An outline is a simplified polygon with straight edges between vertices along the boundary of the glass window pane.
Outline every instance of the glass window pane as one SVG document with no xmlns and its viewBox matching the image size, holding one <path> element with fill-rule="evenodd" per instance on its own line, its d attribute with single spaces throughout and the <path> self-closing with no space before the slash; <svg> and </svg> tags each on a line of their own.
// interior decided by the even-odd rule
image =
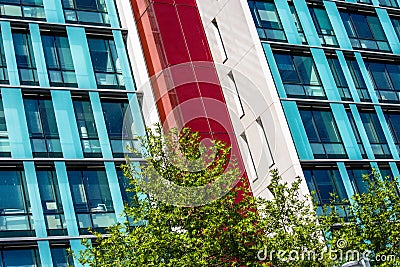
<svg viewBox="0 0 400 267">
<path fill-rule="evenodd" d="M 4 267 L 36 267 L 37 265 L 36 254 L 34 250 L 5 250 L 4 249 L 3 254 Z"/>
</svg>

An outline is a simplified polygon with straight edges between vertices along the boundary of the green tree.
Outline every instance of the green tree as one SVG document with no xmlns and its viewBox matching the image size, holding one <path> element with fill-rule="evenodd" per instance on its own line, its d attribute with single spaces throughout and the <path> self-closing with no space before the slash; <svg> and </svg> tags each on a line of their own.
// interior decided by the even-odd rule
<svg viewBox="0 0 400 267">
<path fill-rule="evenodd" d="M 95 233 L 95 240 L 84 240 L 85 249 L 77 255 L 79 261 L 90 266 L 318 266 L 328 266 L 325 260 L 301 258 L 288 252 L 293 251 L 312 250 L 318 253 L 324 248 L 321 238 L 322 234 L 309 199 L 303 197 L 298 193 L 300 178 L 290 185 L 283 182 L 277 171 L 271 173 L 271 183 L 269 188 L 275 199 L 267 200 L 253 197 L 246 182 L 242 179 L 234 159 L 230 158 L 230 148 L 218 141 L 213 143 L 213 149 L 209 149 L 202 145 L 199 134 L 186 129 L 180 132 L 173 131 L 165 136 L 159 124 L 154 131 L 147 130 L 147 138 L 142 141 L 147 162 L 138 169 L 133 163 L 129 162 L 123 166 L 125 174 L 130 180 L 132 197 L 131 204 L 124 210 L 129 222 L 109 227 L 107 236 Z M 279 251 L 284 251 L 284 255 L 278 256 Z M 289 257 L 294 258 L 288 262 Z"/>
<path fill-rule="evenodd" d="M 326 214 L 320 217 L 320 222 L 323 226 L 326 234 L 326 242 L 328 246 L 334 250 L 341 250 L 348 255 L 342 260 L 351 261 L 351 256 L 362 257 L 363 252 L 366 252 L 372 266 L 400 266 L 400 197 L 398 189 L 399 183 L 398 178 L 389 177 L 381 177 L 379 173 L 373 169 L 371 173 L 363 175 L 363 182 L 365 186 L 365 192 L 358 192 L 351 197 L 346 206 L 342 206 L 341 209 L 347 209 L 349 215 L 346 217 L 340 216 L 339 212 L 335 212 L 334 206 L 329 206 L 325 208 Z M 346 253 L 350 251 L 356 251 L 360 254 L 355 253 Z"/>
</svg>

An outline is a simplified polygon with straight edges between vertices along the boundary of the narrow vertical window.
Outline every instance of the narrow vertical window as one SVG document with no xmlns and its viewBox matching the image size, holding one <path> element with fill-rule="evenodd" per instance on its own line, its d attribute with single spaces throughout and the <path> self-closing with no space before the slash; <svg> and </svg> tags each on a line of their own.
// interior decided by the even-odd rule
<svg viewBox="0 0 400 267">
<path fill-rule="evenodd" d="M 348 100 L 348 101 L 352 100 L 352 97 L 342 68 L 338 59 L 334 58 L 330 57 L 332 58 L 327 58 L 329 66 L 330 66 L 331 72 L 334 78 L 340 96 L 342 100 Z"/>
<path fill-rule="evenodd" d="M 17 64 L 20 81 L 21 85 L 34 85 L 38 86 L 39 84 L 37 73 L 36 65 L 34 57 L 30 35 L 25 33 L 13 33 L 13 38 L 15 53 Z"/>
<path fill-rule="evenodd" d="M 231 71 L 228 75 L 229 82 L 230 84 L 230 88 L 232 91 L 237 112 L 239 118 L 242 118 L 245 114 L 244 110 L 240 96 L 235 80 L 232 72 Z"/>
<path fill-rule="evenodd" d="M 0 97 L 0 157 L 11 157 L 11 150 L 8 137 L 8 133 L 6 123 L 4 109 L 2 100 Z"/>
<path fill-rule="evenodd" d="M 0 33 L 0 84 L 8 84 L 9 82 L 8 74 L 7 69 L 6 61 L 5 57 L 5 53 L 2 38 Z"/>
<path fill-rule="evenodd" d="M 71 53 L 67 37 L 61 36 L 56 36 L 42 35 L 42 40 L 44 52 L 50 85 L 54 86 L 77 87 L 77 82 Z"/>
<path fill-rule="evenodd" d="M 41 201 L 48 234 L 51 235 L 67 235 L 66 224 L 64 216 L 62 203 L 56 175 L 55 171 L 50 169 L 46 170 L 41 169 L 36 171 Z"/>
<path fill-rule="evenodd" d="M 250 149 L 245 133 L 240 134 L 243 149 L 245 149 L 244 154 L 248 171 L 249 171 L 248 175 L 251 177 L 253 182 L 257 180 L 258 178 L 255 164 Z"/>
<path fill-rule="evenodd" d="M 269 141 L 268 140 L 267 133 L 266 135 L 265 129 L 261 120 L 261 118 L 256 119 L 258 132 L 262 141 L 263 141 L 262 146 L 264 148 L 266 148 L 267 152 L 266 151 L 267 157 L 267 161 L 269 164 L 269 168 L 270 168 L 275 164 L 274 159 Z"/>
<path fill-rule="evenodd" d="M 90 101 L 81 100 L 83 101 L 74 100 L 73 103 L 77 124 L 80 137 L 81 141 L 82 149 L 85 157 L 92 157 L 94 158 L 102 156 L 101 152 L 101 148 L 94 117 L 93 112 Z"/>
<path fill-rule="evenodd" d="M 367 86 L 362 75 L 360 68 L 356 60 L 347 60 L 347 64 L 354 83 L 359 97 L 361 101 L 370 102 L 371 102 L 371 98 L 368 91 Z"/>
<path fill-rule="evenodd" d="M 217 43 L 218 49 L 222 63 L 224 63 L 228 58 L 226 52 L 226 51 L 222 38 L 218 25 L 216 20 L 215 19 L 212 21 L 214 36 L 215 38 Z"/>
</svg>

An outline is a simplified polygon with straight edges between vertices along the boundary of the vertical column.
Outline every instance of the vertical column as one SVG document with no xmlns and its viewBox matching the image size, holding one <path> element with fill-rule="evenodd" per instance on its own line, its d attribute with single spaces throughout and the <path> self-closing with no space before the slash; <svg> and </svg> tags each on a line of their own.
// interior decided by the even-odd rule
<svg viewBox="0 0 400 267">
<path fill-rule="evenodd" d="M 393 159 L 398 160 L 400 159 L 399 156 L 397 149 L 391 134 L 389 127 L 385 118 L 381 107 L 379 106 L 375 106 L 375 109 L 380 123 L 386 139 L 393 158 Z"/>
<path fill-rule="evenodd" d="M 297 11 L 298 17 L 299 15 L 299 20 L 302 25 L 306 39 L 311 46 L 321 46 L 321 43 L 319 39 L 318 33 L 317 33 L 312 19 L 307 6 L 306 2 L 303 0 L 294 0 L 293 2 Z"/>
<path fill-rule="evenodd" d="M 71 159 L 83 158 L 82 148 L 74 111 L 73 106 L 71 95 L 69 91 L 60 91 L 52 90 L 51 92 L 57 125 L 58 129 L 64 158 Z"/>
<path fill-rule="evenodd" d="M 289 5 L 288 5 L 287 1 L 275 0 L 274 1 L 275 5 L 283 27 L 287 38 L 289 43 L 294 44 L 302 44 L 300 37 L 295 24 L 293 20 L 292 21 L 292 16 Z"/>
<path fill-rule="evenodd" d="M 400 46 L 399 39 L 394 29 L 390 18 L 386 10 L 382 8 L 376 8 L 376 12 L 377 14 L 383 29 L 388 40 L 390 46 L 394 54 L 400 54 Z"/>
<path fill-rule="evenodd" d="M 68 178 L 66 167 L 64 162 L 55 162 L 55 166 L 56 172 L 60 193 L 60 195 L 63 207 L 65 219 L 67 226 L 68 235 L 72 237 L 79 236 L 79 232 L 73 204 L 72 199 Z"/>
<path fill-rule="evenodd" d="M 15 52 L 12 35 L 10 24 L 10 22 L 6 21 L 1 21 L 0 23 L 1 29 L 1 33 L 3 41 L 4 46 L 3 47 L 8 49 L 4 49 L 7 66 L 7 70 L 10 83 L 10 85 L 17 86 L 21 85 L 20 84 L 18 71 L 16 58 L 15 56 Z"/>
<path fill-rule="evenodd" d="M 102 153 L 104 159 L 112 159 L 113 157 L 109 139 L 106 127 L 99 95 L 97 92 L 89 92 L 90 99 L 97 130 Z"/>
<path fill-rule="evenodd" d="M 88 45 L 84 28 L 78 27 L 71 27 L 67 26 L 68 38 L 75 70 L 78 86 L 80 88 L 88 89 L 92 89 L 97 88 L 97 85 L 93 69 Z"/>
<path fill-rule="evenodd" d="M 358 146 L 357 141 L 353 132 L 345 110 L 342 104 L 337 104 L 333 103 L 330 104 L 332 111 L 334 117 L 339 131 L 343 141 L 344 146 L 348 155 L 349 159 L 354 160 L 362 160 L 362 156 Z"/>
<path fill-rule="evenodd" d="M 282 80 L 280 76 L 279 70 L 274 57 L 270 44 L 264 43 L 262 45 L 268 62 L 271 73 L 273 78 L 280 98 L 285 98 L 287 97 L 285 89 Z"/>
<path fill-rule="evenodd" d="M 47 72 L 47 68 L 44 55 L 43 47 L 40 34 L 39 25 L 30 23 L 29 26 L 31 39 L 32 43 L 33 50 L 37 71 L 40 87 L 50 87 L 49 79 L 48 76 Z"/>
<path fill-rule="evenodd" d="M 282 101 L 282 104 L 291 133 L 300 159 L 303 160 L 310 160 L 314 159 L 312 149 L 310 144 L 299 112 L 295 101 Z"/>
<path fill-rule="evenodd" d="M 41 266 L 44 267 L 52 267 L 54 266 L 52 260 L 50 246 L 49 241 L 38 241 L 38 247 L 40 255 Z"/>
<path fill-rule="evenodd" d="M 337 101 L 341 101 L 341 99 L 337 89 L 335 81 L 330 69 L 329 64 L 324 53 L 323 49 L 311 48 L 311 52 L 323 85 L 324 90 L 328 99 L 328 100 Z"/>
<path fill-rule="evenodd" d="M 337 162 L 337 164 L 345 189 L 351 204 L 352 200 L 351 198 L 354 194 L 354 190 L 352 186 L 351 182 L 344 164 L 343 162 Z"/>
<path fill-rule="evenodd" d="M 113 162 L 106 162 L 104 163 L 105 167 L 107 176 L 114 208 L 115 210 L 116 215 L 118 223 L 124 223 L 125 221 L 125 217 L 120 215 L 124 214 L 123 213 L 124 209 L 124 205 L 123 200 L 121 194 L 121 190 L 119 185 L 118 178 L 116 171 L 115 166 Z"/>
<path fill-rule="evenodd" d="M 43 0 L 44 10 L 45 8 L 46 20 L 47 22 L 56 23 L 65 23 L 63 10 L 61 0 Z"/>
<path fill-rule="evenodd" d="M 45 220 L 43 215 L 43 211 L 41 203 L 42 203 L 39 190 L 38 182 L 37 180 L 35 167 L 33 161 L 24 161 L 23 166 L 24 164 L 24 171 L 27 184 L 27 188 L 31 205 L 33 218 L 34 222 L 36 236 L 40 238 L 47 237 L 47 233 L 46 229 Z"/>
<path fill-rule="evenodd" d="M 368 73 L 368 71 L 365 65 L 361 55 L 359 52 L 355 52 L 354 55 L 355 53 L 356 60 L 359 66 L 364 80 L 368 90 L 369 95 L 370 94 L 372 102 L 375 103 L 379 103 L 379 102 L 375 93 L 373 84 Z"/>
<path fill-rule="evenodd" d="M 342 51 L 337 50 L 336 53 L 338 57 L 339 62 L 344 74 L 345 78 L 350 90 L 350 92 L 354 101 L 356 102 L 360 102 L 360 99 L 358 94 L 352 77 L 345 58 Z"/>
<path fill-rule="evenodd" d="M 330 21 L 334 30 L 336 36 L 339 44 L 342 49 L 352 49 L 352 46 L 349 38 L 348 37 L 346 30 L 344 26 L 339 12 L 334 1 L 323 1 Z"/>
<path fill-rule="evenodd" d="M 367 155 L 368 159 L 375 159 L 375 155 L 374 154 L 370 143 L 366 132 L 363 125 L 360 115 L 357 108 L 355 104 L 350 104 L 350 109 L 356 125 L 356 127 L 360 135 L 365 151 Z"/>
</svg>

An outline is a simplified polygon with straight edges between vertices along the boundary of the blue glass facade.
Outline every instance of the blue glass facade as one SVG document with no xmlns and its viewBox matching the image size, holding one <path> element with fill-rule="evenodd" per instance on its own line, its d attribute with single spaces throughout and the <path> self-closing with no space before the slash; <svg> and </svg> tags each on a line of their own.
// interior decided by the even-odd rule
<svg viewBox="0 0 400 267">
<path fill-rule="evenodd" d="M 118 166 L 124 161 L 123 149 L 127 144 L 132 145 L 137 141 L 135 136 L 125 139 L 122 122 L 126 113 L 133 120 L 136 135 L 143 135 L 143 123 L 124 40 L 127 30 L 121 29 L 114 1 L 108 0 L 14 0 L 0 2 L 0 89 L 1 93 L 0 104 L 0 266 L 80 266 L 66 254 L 66 248 L 81 249 L 80 238 L 87 233 L 88 226 L 102 232 L 106 226 L 125 220 L 121 216 L 127 197 L 124 187 L 126 183 Z M 139 161 L 141 155 L 134 155 Z"/>
<path fill-rule="evenodd" d="M 278 0 L 264 1 L 248 1 L 250 10 L 276 86 L 309 189 L 316 192 L 316 197 L 320 204 L 329 203 L 329 193 L 336 193 L 339 197 L 346 198 L 357 192 L 363 192 L 365 188 L 361 180 L 361 173 L 367 173 L 373 167 L 379 170 L 382 175 L 398 175 L 399 149 L 400 96 L 398 86 L 400 82 L 400 44 L 399 1 L 357 1 L 353 0 L 341 1 L 312 1 L 302 0 L 284 1 Z"/>
</svg>

